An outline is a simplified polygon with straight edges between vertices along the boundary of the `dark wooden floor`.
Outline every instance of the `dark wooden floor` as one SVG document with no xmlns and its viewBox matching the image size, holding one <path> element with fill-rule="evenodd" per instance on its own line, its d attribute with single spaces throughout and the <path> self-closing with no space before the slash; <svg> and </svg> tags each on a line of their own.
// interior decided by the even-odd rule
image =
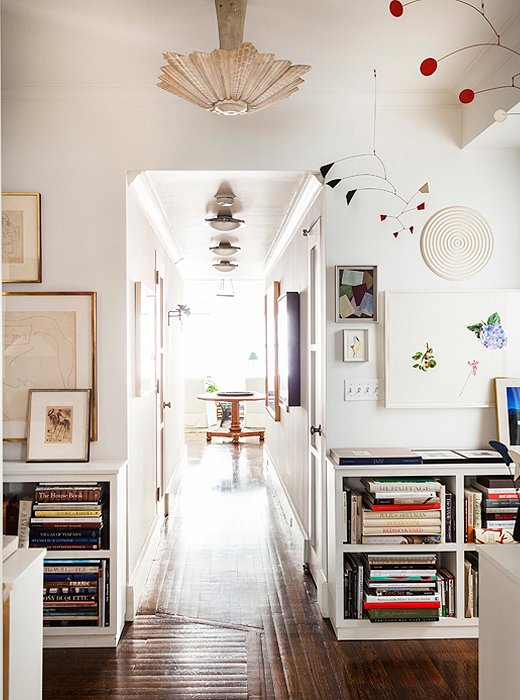
<svg viewBox="0 0 520 700">
<path fill-rule="evenodd" d="M 477 642 L 473 640 L 374 642 L 337 642 L 328 623 L 321 618 L 316 605 L 312 580 L 303 572 L 301 552 L 291 539 L 276 497 L 263 475 L 261 446 L 252 441 L 234 447 L 230 443 L 206 445 L 203 434 L 189 438 L 189 465 L 162 540 L 135 623 L 127 626 L 117 649 L 47 650 L 44 655 L 44 700 L 87 700 L 91 698 L 142 698 L 146 700 L 393 700 L 475 700 L 477 696 Z"/>
</svg>

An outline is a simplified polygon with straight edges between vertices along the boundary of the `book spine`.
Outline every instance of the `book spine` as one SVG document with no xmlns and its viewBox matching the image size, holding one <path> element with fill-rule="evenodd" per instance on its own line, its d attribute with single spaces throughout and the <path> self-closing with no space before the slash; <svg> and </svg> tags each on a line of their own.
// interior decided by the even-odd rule
<svg viewBox="0 0 520 700">
<path fill-rule="evenodd" d="M 397 527 L 434 526 L 438 529 L 440 528 L 441 524 L 440 518 L 426 518 L 420 519 L 412 518 L 408 519 L 404 518 L 402 519 L 387 518 L 383 519 L 365 519 L 363 522 L 363 528 L 370 529 L 384 527 Z"/>
<path fill-rule="evenodd" d="M 34 509 L 34 515 L 36 518 L 55 517 L 55 516 L 62 517 L 84 517 L 101 516 L 101 510 L 94 509 L 92 510 L 40 510 Z"/>
<path fill-rule="evenodd" d="M 362 543 L 373 544 L 439 544 L 441 541 L 440 535 L 425 535 L 362 535 Z"/>
<path fill-rule="evenodd" d="M 453 494 L 446 492 L 445 497 L 445 540 L 448 544 L 452 542 L 452 509 L 453 503 L 452 498 Z"/>
<path fill-rule="evenodd" d="M 32 499 L 21 498 L 19 502 L 18 529 L 18 546 L 22 548 L 27 548 L 29 544 L 30 523 L 32 506 Z"/>
<path fill-rule="evenodd" d="M 399 511 L 397 510 L 377 510 L 363 509 L 363 520 L 366 521 L 380 522 L 381 520 L 400 519 L 410 519 L 420 521 L 439 520 L 441 516 L 440 509 L 410 510 Z"/>
<path fill-rule="evenodd" d="M 395 499 L 395 502 L 413 503 L 414 502 L 419 503 L 427 501 L 429 499 L 438 497 L 438 493 L 432 490 L 416 491 L 397 490 L 378 491 L 370 492 L 370 498 L 377 499 Z"/>
<path fill-rule="evenodd" d="M 359 457 L 351 456 L 353 457 L 340 456 L 338 460 L 338 465 L 395 465 L 418 464 L 422 464 L 423 460 L 420 456 L 394 457 L 379 458 L 375 457 Z"/>
<path fill-rule="evenodd" d="M 386 602 L 380 603 L 364 602 L 364 609 L 382 609 L 407 608 L 411 609 L 416 608 L 436 608 L 440 608 L 440 603 L 438 599 L 434 601 L 421 601 L 417 602 L 413 601 L 407 602 Z"/>
</svg>

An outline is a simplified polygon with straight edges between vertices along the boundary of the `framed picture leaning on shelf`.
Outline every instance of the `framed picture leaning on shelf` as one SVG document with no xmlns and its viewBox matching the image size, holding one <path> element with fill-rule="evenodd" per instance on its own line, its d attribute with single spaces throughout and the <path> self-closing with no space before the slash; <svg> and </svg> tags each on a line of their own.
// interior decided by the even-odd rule
<svg viewBox="0 0 520 700">
<path fill-rule="evenodd" d="M 2 194 L 2 282 L 7 283 L 42 282 L 41 265 L 41 197 L 39 193 L 13 193 L 7 192 Z"/>
<path fill-rule="evenodd" d="M 520 449 L 520 378 L 504 377 L 496 377 L 495 381 L 497 416 L 497 425 L 498 439 L 509 447 Z"/>
<path fill-rule="evenodd" d="M 87 462 L 89 458 L 89 446 L 91 389 L 80 389 L 66 390 L 52 389 L 50 390 L 30 390 L 29 395 L 26 462 Z"/>
<path fill-rule="evenodd" d="M 96 313 L 96 292 L 3 292 L 4 330 L 3 358 L 4 364 L 3 390 L 4 440 L 17 441 L 26 439 L 28 396 L 30 389 L 54 389 L 67 390 L 79 388 L 91 389 L 91 423 L 90 436 L 93 441 L 97 438 Z"/>
<path fill-rule="evenodd" d="M 377 321 L 377 266 L 369 266 L 342 265 L 344 266 L 336 266 L 335 290 L 336 294 L 336 322 L 363 321 Z"/>
</svg>

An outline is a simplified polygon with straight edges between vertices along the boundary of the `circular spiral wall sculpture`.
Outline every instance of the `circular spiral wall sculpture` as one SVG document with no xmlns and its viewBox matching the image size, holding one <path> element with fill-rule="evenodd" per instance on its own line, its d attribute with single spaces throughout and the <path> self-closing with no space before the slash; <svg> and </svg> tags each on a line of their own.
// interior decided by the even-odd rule
<svg viewBox="0 0 520 700">
<path fill-rule="evenodd" d="M 437 211 L 426 223 L 421 234 L 421 251 L 424 261 L 433 272 L 443 278 L 451 280 L 461 280 L 475 275 L 485 267 L 491 256 L 493 249 L 493 235 L 488 223 L 478 211 L 462 206 L 454 206 Z"/>
</svg>

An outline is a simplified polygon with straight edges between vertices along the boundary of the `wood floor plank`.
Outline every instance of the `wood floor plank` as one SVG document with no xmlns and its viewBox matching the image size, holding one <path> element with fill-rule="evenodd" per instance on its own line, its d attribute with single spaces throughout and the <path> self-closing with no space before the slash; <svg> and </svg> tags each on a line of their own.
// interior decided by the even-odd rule
<svg viewBox="0 0 520 700">
<path fill-rule="evenodd" d="M 319 615 L 312 578 L 302 569 L 302 551 L 292 537 L 277 499 L 262 470 L 262 446 L 253 441 L 236 446 L 217 440 L 207 446 L 203 434 L 188 438 L 189 460 L 179 496 L 175 498 L 135 621 L 125 627 L 118 649 L 45 650 L 44 657 L 44 700 L 94 700 L 98 698 L 162 700 L 477 700 L 477 644 L 476 640 L 372 641 L 337 642 L 329 623 Z"/>
</svg>

